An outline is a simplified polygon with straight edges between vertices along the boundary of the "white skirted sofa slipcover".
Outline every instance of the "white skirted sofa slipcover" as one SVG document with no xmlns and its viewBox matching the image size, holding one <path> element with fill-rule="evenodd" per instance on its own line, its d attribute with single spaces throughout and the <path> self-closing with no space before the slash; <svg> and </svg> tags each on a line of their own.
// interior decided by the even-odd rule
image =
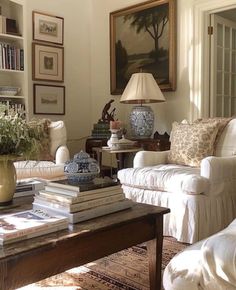
<svg viewBox="0 0 236 290">
<path fill-rule="evenodd" d="M 172 129 L 171 138 L 171 150 L 159 152 L 149 151 L 141 151 L 136 154 L 134 159 L 133 168 L 128 168 L 118 171 L 118 177 L 122 185 L 126 197 L 138 202 L 146 203 L 170 208 L 171 212 L 164 217 L 164 235 L 174 237 L 179 241 L 189 243 L 193 243 L 209 236 L 226 227 L 236 216 L 236 119 L 226 120 L 222 123 L 211 119 L 208 121 L 191 124 L 178 124 L 177 128 Z M 209 144 L 206 152 L 201 156 L 200 152 L 205 150 L 205 143 Z M 177 141 L 177 133 L 180 133 L 179 140 L 179 144 Z M 181 151 L 182 156 L 173 156 Z M 202 132 L 201 125 L 206 132 Z M 213 145 L 212 149 L 208 149 Z"/>
<path fill-rule="evenodd" d="M 164 271 L 163 278 L 163 285 L 165 290 L 236 290 L 236 269 L 235 265 L 236 241 L 236 220 L 234 220 L 228 227 L 214 235 L 204 240 L 198 242 L 188 247 L 183 251 L 175 256 L 168 264 Z"/>
<path fill-rule="evenodd" d="M 47 145 L 43 153 L 43 156 L 39 157 L 39 160 L 27 160 L 14 162 L 15 168 L 16 168 L 17 180 L 25 179 L 30 178 L 40 178 L 50 180 L 64 178 L 64 163 L 70 159 L 69 152 L 67 145 L 67 134 L 65 125 L 64 121 L 60 120 L 61 121 L 50 121 L 48 125 L 48 137 L 49 139 L 46 145 Z"/>
</svg>

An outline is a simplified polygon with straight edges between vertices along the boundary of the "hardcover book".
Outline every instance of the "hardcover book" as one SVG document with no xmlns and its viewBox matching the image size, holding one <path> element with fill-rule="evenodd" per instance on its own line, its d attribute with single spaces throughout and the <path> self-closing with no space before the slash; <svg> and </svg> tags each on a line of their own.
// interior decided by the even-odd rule
<svg viewBox="0 0 236 290">
<path fill-rule="evenodd" d="M 72 204 L 93 200 L 100 198 L 114 195 L 119 193 L 123 193 L 122 187 L 118 185 L 111 188 L 107 188 L 94 190 L 82 192 L 77 196 L 76 197 L 59 193 L 52 191 L 44 190 L 40 190 L 35 194 L 38 196 L 44 198 L 48 201 L 62 202 L 63 203 Z"/>
<path fill-rule="evenodd" d="M 119 182 L 116 182 L 112 180 L 105 180 L 101 178 L 98 178 L 93 180 L 93 182 L 84 184 L 82 183 L 73 182 L 73 183 L 69 180 L 61 180 L 50 182 L 49 181 L 45 187 L 45 190 L 64 194 L 65 195 L 73 196 L 75 197 L 80 196 L 81 193 L 84 192 L 87 194 L 93 190 L 98 190 L 108 188 L 108 190 L 112 190 L 113 187 L 119 185 Z"/>
<path fill-rule="evenodd" d="M 33 209 L 40 209 L 45 210 L 49 213 L 54 214 L 62 214 L 67 217 L 68 217 L 70 223 L 76 223 L 88 220 L 94 218 L 102 216 L 116 212 L 131 208 L 133 204 L 132 200 L 126 199 L 123 200 L 99 206 L 85 210 L 73 213 L 69 213 L 67 212 L 61 213 L 58 209 L 49 207 L 45 205 L 35 203 L 34 201 L 33 205 Z"/>
<path fill-rule="evenodd" d="M 70 204 L 57 201 L 49 201 L 43 197 L 37 196 L 34 197 L 34 203 L 45 205 L 49 207 L 55 208 L 59 211 L 63 212 L 67 212 L 71 213 L 80 211 L 91 208 L 110 203 L 118 201 L 123 200 L 125 199 L 125 195 L 123 193 L 120 193 L 113 195 L 88 201 L 78 203 Z"/>
<path fill-rule="evenodd" d="M 0 244 L 3 245 L 3 244 L 13 242 L 17 240 L 21 240 L 33 237 L 66 228 L 68 227 L 68 218 L 64 216 L 57 214 L 52 215 L 43 210 L 31 210 L 5 215 L 0 216 Z"/>
</svg>

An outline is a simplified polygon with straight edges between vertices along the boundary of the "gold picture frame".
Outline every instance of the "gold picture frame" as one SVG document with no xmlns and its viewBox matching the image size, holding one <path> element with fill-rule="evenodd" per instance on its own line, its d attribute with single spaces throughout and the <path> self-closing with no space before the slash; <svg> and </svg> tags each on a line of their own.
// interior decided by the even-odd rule
<svg viewBox="0 0 236 290">
<path fill-rule="evenodd" d="M 55 46 L 36 43 L 32 43 L 32 76 L 33 80 L 49 81 L 62 82 L 64 81 L 64 48 Z"/>
<path fill-rule="evenodd" d="M 32 12 L 33 32 L 33 40 L 38 41 L 46 42 L 50 42 L 59 45 L 63 45 L 64 37 L 64 18 L 44 13 L 35 11 Z"/>
<path fill-rule="evenodd" d="M 176 0 L 152 0 L 115 11 L 110 13 L 110 84 L 111 94 L 121 94 L 129 80 L 132 74 L 140 71 L 145 72 L 152 73 L 162 91 L 172 91 L 176 89 Z"/>
</svg>

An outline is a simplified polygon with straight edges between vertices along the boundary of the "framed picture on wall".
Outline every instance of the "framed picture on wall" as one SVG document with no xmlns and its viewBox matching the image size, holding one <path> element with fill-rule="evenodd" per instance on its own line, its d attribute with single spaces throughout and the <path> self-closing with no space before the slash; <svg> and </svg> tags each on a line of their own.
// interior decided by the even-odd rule
<svg viewBox="0 0 236 290">
<path fill-rule="evenodd" d="M 56 44 L 63 45 L 64 37 L 64 18 L 43 13 L 35 11 L 32 12 L 33 26 L 33 40 L 39 41 L 50 42 Z"/>
<path fill-rule="evenodd" d="M 111 94 L 121 94 L 133 73 L 142 72 L 152 73 L 162 91 L 175 90 L 176 88 L 176 7 L 176 0 L 161 0 L 159 1 L 148 1 L 122 9 L 110 13 L 110 56 L 111 54 L 110 70 Z"/>
<path fill-rule="evenodd" d="M 32 76 L 33 80 L 52 81 L 59 82 L 63 82 L 64 78 L 64 48 L 55 46 L 41 44 L 33 43 L 32 46 Z"/>
<path fill-rule="evenodd" d="M 34 114 L 41 114 L 60 115 L 64 115 L 65 113 L 65 86 L 44 85 L 40 84 L 34 84 L 34 90 L 33 88 L 34 96 Z"/>
</svg>

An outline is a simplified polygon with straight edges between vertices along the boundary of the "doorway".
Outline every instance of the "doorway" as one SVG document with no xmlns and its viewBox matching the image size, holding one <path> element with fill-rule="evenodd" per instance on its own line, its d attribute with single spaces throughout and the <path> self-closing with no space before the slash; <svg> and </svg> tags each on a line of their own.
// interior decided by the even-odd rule
<svg viewBox="0 0 236 290">
<path fill-rule="evenodd" d="M 230 9 L 210 14 L 210 26 L 209 33 L 210 37 L 209 70 L 210 75 L 209 79 L 210 83 L 209 88 L 209 113 L 210 117 L 230 117 L 236 115 L 236 9 Z"/>
<path fill-rule="evenodd" d="M 193 51 L 193 69 L 192 80 L 190 95 L 190 121 L 194 121 L 198 118 L 209 117 L 210 115 L 210 60 L 210 51 L 209 46 L 210 44 L 208 32 L 208 26 L 210 26 L 210 17 L 209 15 L 227 10 L 236 9 L 236 4 L 235 0 L 212 0 L 208 1 L 196 0 L 193 7 L 193 20 L 194 18 L 193 27 L 193 39 L 192 43 Z"/>
</svg>

